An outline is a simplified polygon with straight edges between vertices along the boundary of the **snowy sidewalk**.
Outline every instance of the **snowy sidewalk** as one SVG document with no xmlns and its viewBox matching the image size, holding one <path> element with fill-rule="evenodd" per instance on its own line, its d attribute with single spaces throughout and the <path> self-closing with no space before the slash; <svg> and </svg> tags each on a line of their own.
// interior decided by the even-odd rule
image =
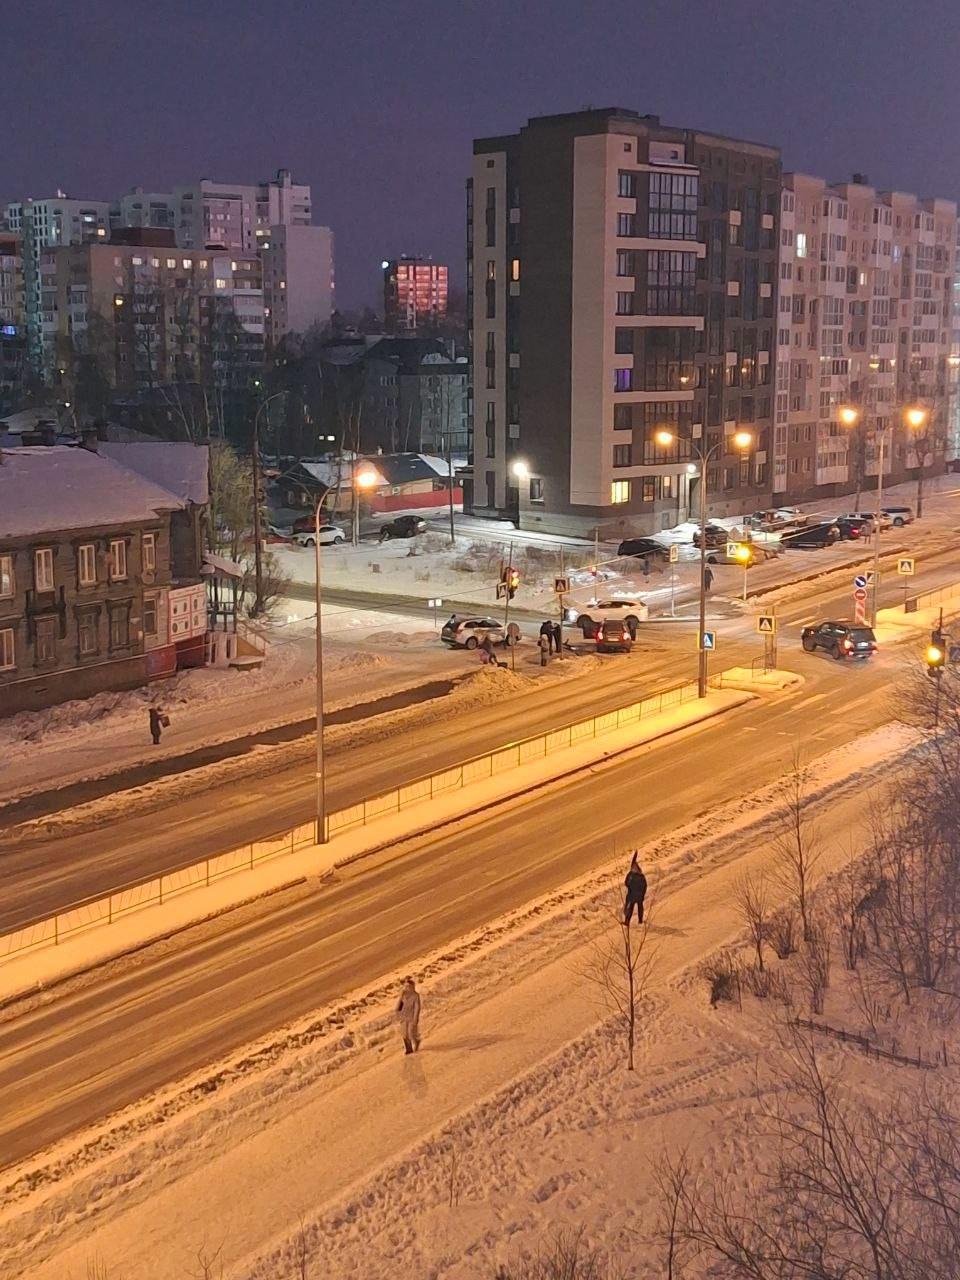
<svg viewBox="0 0 960 1280">
<path fill-rule="evenodd" d="M 427 1137 L 467 1111 L 476 1123 L 509 1114 L 515 1099 L 531 1097 L 561 1070 L 549 1057 L 598 1024 L 598 993 L 582 976 L 593 942 L 569 892 L 566 902 L 516 936 L 464 962 L 494 973 L 477 974 L 458 1007 L 445 1012 L 435 982 L 424 984 L 424 1047 L 420 1055 L 404 1059 L 395 1035 L 385 1045 L 374 1037 L 342 1066 L 284 1098 L 289 1075 L 311 1067 L 292 1058 L 264 1075 L 244 1109 L 218 1097 L 178 1135 L 176 1125 L 112 1161 L 99 1185 L 109 1203 L 117 1186 L 128 1186 L 126 1203 L 90 1220 L 91 1200 L 63 1205 L 54 1189 L 33 1224 L 61 1238 L 62 1248 L 51 1257 L 48 1247 L 32 1253 L 31 1280 L 81 1280 L 93 1259 L 127 1280 L 183 1280 L 203 1247 L 212 1255 L 221 1246 L 226 1275 L 236 1280 L 287 1280 L 292 1254 L 276 1255 L 295 1235 L 302 1214 L 313 1266 L 329 1277 L 386 1274 L 403 1262 L 409 1275 L 414 1260 L 396 1253 L 404 1222 L 423 1209 L 423 1188 L 443 1181 L 447 1173 L 419 1147 Z M 660 998 L 670 1001 L 669 980 L 739 932 L 730 892 L 737 875 L 770 859 L 769 801 L 756 805 L 739 801 L 642 853 L 656 901 L 652 937 L 659 947 L 655 983 Z M 906 744 L 904 732 L 881 730 L 860 743 L 859 750 L 834 752 L 817 770 L 817 789 L 830 802 L 831 834 L 821 873 L 840 863 L 859 846 L 867 828 L 870 786 L 885 778 Z M 605 881 L 619 888 L 622 865 L 584 885 L 587 898 Z M 553 927 L 553 946 L 530 947 L 532 933 Z M 503 1149 L 504 1174 L 524 1153 Z M 345 1025 L 342 1045 L 348 1046 L 357 1030 Z M 325 1219 L 322 1211 L 336 1202 L 342 1207 Z"/>
</svg>

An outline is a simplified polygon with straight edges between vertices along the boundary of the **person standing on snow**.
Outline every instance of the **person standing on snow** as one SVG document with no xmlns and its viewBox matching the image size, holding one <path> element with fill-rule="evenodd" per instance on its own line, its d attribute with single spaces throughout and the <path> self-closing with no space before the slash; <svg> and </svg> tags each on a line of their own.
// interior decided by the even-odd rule
<svg viewBox="0 0 960 1280">
<path fill-rule="evenodd" d="M 711 590 L 713 579 L 713 572 L 709 567 L 705 567 L 704 572 L 704 581 L 705 591 L 708 592 Z"/>
<path fill-rule="evenodd" d="M 160 743 L 163 720 L 161 711 L 158 706 L 151 706 L 149 709 L 149 723 L 152 740 L 154 745 L 158 745 Z"/>
<path fill-rule="evenodd" d="M 547 638 L 549 652 L 552 652 L 553 646 L 553 629 L 552 624 L 549 620 L 545 620 L 541 624 L 539 631 L 539 636 L 541 640 Z"/>
<path fill-rule="evenodd" d="M 553 622 L 552 627 L 553 635 L 555 647 L 557 654 L 561 654 L 562 640 L 562 630 L 560 622 Z"/>
<path fill-rule="evenodd" d="M 636 907 L 638 923 L 642 925 L 644 917 L 644 900 L 647 889 L 647 881 L 638 863 L 638 852 L 634 851 L 625 881 L 626 895 L 624 909 L 624 925 L 629 926 L 635 906 Z"/>
<path fill-rule="evenodd" d="M 396 1009 L 404 1045 L 405 1054 L 410 1054 L 419 1049 L 420 1042 L 419 1023 L 421 1000 L 412 977 L 406 977 L 404 982 L 400 998 Z"/>
</svg>

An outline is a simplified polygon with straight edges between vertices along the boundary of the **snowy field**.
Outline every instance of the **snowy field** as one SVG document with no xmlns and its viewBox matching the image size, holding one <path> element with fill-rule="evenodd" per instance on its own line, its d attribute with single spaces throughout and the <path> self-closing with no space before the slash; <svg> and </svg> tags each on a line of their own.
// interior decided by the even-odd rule
<svg viewBox="0 0 960 1280">
<path fill-rule="evenodd" d="M 735 942 L 743 929 L 732 900 L 739 875 L 768 865 L 772 840 L 786 816 L 783 792 L 775 786 L 737 800 L 640 851 L 651 885 L 653 966 L 641 1009 L 636 1072 L 625 1071 L 623 1032 L 588 971 L 600 948 L 621 937 L 614 916 L 626 858 L 467 937 L 417 966 L 424 1003 L 422 1052 L 403 1058 L 392 1019 L 398 974 L 149 1099 L 4 1177 L 0 1273 L 40 1280 L 82 1280 L 89 1274 L 133 1280 L 174 1280 L 197 1272 L 197 1257 L 217 1258 L 230 1280 L 404 1275 L 460 1280 L 494 1276 L 496 1266 L 550 1238 L 558 1227 L 581 1227 L 631 1277 L 662 1275 L 649 1241 L 657 1220 L 653 1160 L 685 1145 L 697 1166 L 732 1184 L 752 1175 L 742 1113 L 755 1115 L 769 1092 L 753 1065 L 773 1066 L 779 1006 L 771 999 L 712 1009 L 697 969 L 704 958 Z M 913 741 L 905 729 L 889 727 L 821 759 L 811 772 L 808 795 L 830 818 L 821 872 L 834 872 L 865 847 L 870 793 L 891 780 Z M 851 1002 L 838 982 L 823 1018 L 854 1025 Z M 944 1036 L 940 1015 L 929 1012 L 924 1051 Z M 824 1050 L 861 1072 L 866 1063 L 827 1043 Z"/>
</svg>

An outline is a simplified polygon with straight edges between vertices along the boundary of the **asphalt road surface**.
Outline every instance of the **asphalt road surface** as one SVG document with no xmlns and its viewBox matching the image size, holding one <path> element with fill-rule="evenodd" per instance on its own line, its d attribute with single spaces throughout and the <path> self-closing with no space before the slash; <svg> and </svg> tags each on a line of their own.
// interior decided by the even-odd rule
<svg viewBox="0 0 960 1280">
<path fill-rule="evenodd" d="M 0 907 L 0 933 L 49 915 L 72 903 L 197 861 L 208 855 L 280 832 L 312 819 L 315 805 L 312 760 L 232 781 L 212 778 L 209 790 L 179 795 L 174 785 L 154 807 L 145 808 L 132 797 L 129 811 L 116 810 L 92 828 L 15 830 L 0 834 L 5 890 Z M 642 629 L 640 642 L 632 655 L 609 655 L 602 672 L 449 718 L 394 732 L 364 746 L 331 749 L 328 754 L 327 803 L 331 810 L 386 791 L 398 785 L 505 744 L 638 700 L 644 693 L 696 676 L 695 638 L 689 624 L 658 623 Z M 839 591 L 835 583 L 827 589 L 808 583 L 778 609 L 781 664 L 791 667 L 803 659 L 799 644 L 798 623 L 850 613 L 852 585 Z M 710 662 L 715 670 L 750 661 L 761 649 L 752 617 L 719 625 L 720 647 Z M 912 592 L 954 580 L 959 572 L 952 556 L 933 561 L 909 583 Z M 897 603 L 903 597 L 901 584 L 887 574 L 882 603 Z"/>
<path fill-rule="evenodd" d="M 402 857 L 384 855 L 359 863 L 330 883 L 264 901 L 255 913 L 247 911 L 182 935 L 176 948 L 141 953 L 135 966 L 113 965 L 87 986 L 54 995 L 50 1003 L 8 1021 L 0 1029 L 0 1154 L 10 1164 L 218 1056 L 396 968 L 608 860 L 611 850 L 632 841 L 650 841 L 731 798 L 750 792 L 781 775 L 799 741 L 809 759 L 852 740 L 891 717 L 890 694 L 906 668 L 907 654 L 890 648 L 867 664 L 840 664 L 820 655 L 790 654 L 790 665 L 807 677 L 805 685 L 784 696 L 754 703 L 583 774 L 574 782 L 538 791 L 469 822 L 413 843 Z"/>
</svg>

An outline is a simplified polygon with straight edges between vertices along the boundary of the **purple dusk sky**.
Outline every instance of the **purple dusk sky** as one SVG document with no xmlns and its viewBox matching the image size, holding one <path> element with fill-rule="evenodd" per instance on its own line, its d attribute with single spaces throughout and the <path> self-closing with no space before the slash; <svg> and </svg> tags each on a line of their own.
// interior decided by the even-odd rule
<svg viewBox="0 0 960 1280">
<path fill-rule="evenodd" d="M 696 126 L 781 146 L 786 167 L 842 180 L 858 169 L 879 186 L 955 198 L 960 194 L 960 16 L 956 0 L 638 0 L 634 3 L 551 3 L 547 0 L 423 0 L 418 4 L 355 0 L 352 4 L 235 0 L 88 0 L 81 5 L 34 0 L 8 7 L 3 19 L 5 124 L 0 152 L 0 199 L 49 196 L 59 186 L 75 196 L 108 199 L 133 185 L 156 190 L 201 177 L 252 183 L 285 166 L 313 188 L 314 219 L 335 231 L 338 304 L 379 303 L 379 261 L 402 252 L 431 254 L 463 278 L 464 185 L 473 137 L 515 131 L 530 115 L 615 105 L 659 114 L 665 123 Z"/>
</svg>

